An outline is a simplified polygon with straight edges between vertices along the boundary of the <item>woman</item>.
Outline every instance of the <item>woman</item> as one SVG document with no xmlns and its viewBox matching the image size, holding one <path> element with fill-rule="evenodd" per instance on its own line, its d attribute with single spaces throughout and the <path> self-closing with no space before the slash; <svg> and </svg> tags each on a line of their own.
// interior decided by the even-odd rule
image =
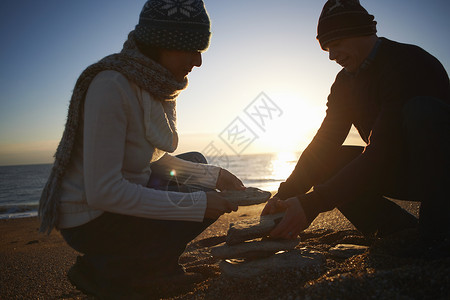
<svg viewBox="0 0 450 300">
<path fill-rule="evenodd" d="M 63 237 L 71 247 L 84 254 L 68 272 L 70 281 L 84 292 L 101 296 L 110 293 L 114 286 L 114 293 L 138 286 L 144 286 L 156 278 L 186 278 L 185 272 L 177 261 L 186 245 L 222 214 L 237 210 L 236 206 L 224 199 L 213 189 L 245 189 L 241 181 L 226 170 L 208 164 L 200 153 L 191 153 L 175 157 L 166 153 L 176 151 L 178 142 L 175 107 L 177 95 L 187 87 L 187 74 L 195 67 L 202 65 L 201 52 L 208 48 L 210 37 L 210 20 L 201 0 L 182 2 L 173 5 L 161 0 L 148 0 L 141 12 L 138 25 L 130 34 L 121 52 L 107 57 L 86 69 L 78 80 L 71 100 L 66 127 L 55 157 L 54 167 L 40 200 L 41 231 L 49 232 L 54 228 L 60 229 Z M 194 190 L 192 186 L 203 187 Z"/>
</svg>

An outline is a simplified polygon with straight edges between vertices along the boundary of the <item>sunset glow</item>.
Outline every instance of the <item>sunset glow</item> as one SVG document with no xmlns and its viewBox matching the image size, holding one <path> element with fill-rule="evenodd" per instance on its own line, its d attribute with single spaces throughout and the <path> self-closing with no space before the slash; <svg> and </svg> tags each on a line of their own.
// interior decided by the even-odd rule
<svg viewBox="0 0 450 300">
<path fill-rule="evenodd" d="M 212 141 L 237 117 L 241 117 L 245 108 L 263 91 L 283 110 L 282 116 L 274 120 L 264 130 L 254 129 L 258 137 L 242 154 L 271 152 L 299 152 L 306 147 L 319 127 L 325 114 L 327 97 L 340 67 L 328 59 L 328 54 L 321 50 L 316 39 L 317 21 L 325 1 L 298 1 L 294 0 L 266 1 L 215 1 L 205 0 L 205 4 L 212 21 L 211 47 L 203 54 L 203 65 L 189 73 L 189 85 L 177 100 L 177 119 L 180 143 L 176 154 L 188 151 L 201 151 Z M 135 26 L 144 1 L 114 2 L 102 0 L 92 2 L 82 0 L 69 3 L 53 1 L 1 1 L 0 11 L 5 12 L 0 28 L 3 39 L 0 78 L 0 165 L 39 163 L 51 163 L 65 124 L 69 100 L 77 78 L 87 66 L 110 54 L 119 52 L 128 34 Z M 401 1 L 360 1 L 375 17 L 379 36 L 402 42 L 416 44 L 437 57 L 448 71 L 450 65 L 449 40 L 444 38 L 450 25 L 450 20 L 447 16 L 448 4 L 444 1 L 410 1 L 406 8 Z"/>
</svg>

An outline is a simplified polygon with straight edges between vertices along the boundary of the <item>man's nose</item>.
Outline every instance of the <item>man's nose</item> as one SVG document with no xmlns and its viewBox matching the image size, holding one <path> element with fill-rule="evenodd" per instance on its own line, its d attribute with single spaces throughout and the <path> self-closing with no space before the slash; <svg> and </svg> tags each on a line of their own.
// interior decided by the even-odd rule
<svg viewBox="0 0 450 300">
<path fill-rule="evenodd" d="M 337 59 L 337 52 L 335 50 L 329 49 L 329 58 L 332 62 L 333 61 Z"/>
<path fill-rule="evenodd" d="M 193 54 L 193 58 L 192 62 L 193 66 L 200 67 L 202 64 L 202 53 L 198 52 L 196 52 Z"/>
</svg>

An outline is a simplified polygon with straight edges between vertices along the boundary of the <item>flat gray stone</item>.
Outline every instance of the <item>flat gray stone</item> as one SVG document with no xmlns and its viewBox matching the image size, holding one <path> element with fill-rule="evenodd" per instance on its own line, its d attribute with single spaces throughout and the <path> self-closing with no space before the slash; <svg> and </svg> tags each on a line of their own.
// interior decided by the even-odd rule
<svg viewBox="0 0 450 300">
<path fill-rule="evenodd" d="M 244 190 L 240 191 L 229 191 L 221 192 L 220 195 L 228 200 L 233 203 L 239 206 L 246 206 L 255 205 L 267 202 L 271 196 L 271 192 L 261 190 L 253 187 L 249 187 Z"/>
<path fill-rule="evenodd" d="M 266 257 L 283 250 L 290 250 L 295 248 L 299 243 L 301 239 L 289 240 L 270 240 L 267 239 L 259 241 L 254 241 L 246 242 L 235 245 L 228 245 L 224 243 L 214 247 L 210 250 L 213 257 L 223 259 L 241 258 L 252 259 L 257 258 Z"/>
<path fill-rule="evenodd" d="M 240 262 L 227 260 L 220 263 L 219 266 L 223 274 L 226 276 L 239 279 L 248 278 L 268 273 L 269 272 L 278 272 L 286 270 L 295 269 L 299 270 L 315 266 L 320 266 L 324 264 L 325 260 L 324 256 L 320 252 L 302 249 L 300 250 L 294 250 L 270 256 L 271 257 L 247 261 Z"/>
<path fill-rule="evenodd" d="M 285 213 L 279 213 L 279 214 L 260 216 L 236 222 L 237 223 L 231 223 L 227 234 L 226 243 L 229 245 L 233 245 L 241 243 L 250 240 L 267 236 L 270 232 L 281 220 Z"/>
<path fill-rule="evenodd" d="M 333 256 L 341 258 L 348 258 L 352 256 L 364 253 L 369 247 L 360 245 L 346 244 L 339 244 L 334 247 L 330 248 L 329 251 Z"/>
</svg>

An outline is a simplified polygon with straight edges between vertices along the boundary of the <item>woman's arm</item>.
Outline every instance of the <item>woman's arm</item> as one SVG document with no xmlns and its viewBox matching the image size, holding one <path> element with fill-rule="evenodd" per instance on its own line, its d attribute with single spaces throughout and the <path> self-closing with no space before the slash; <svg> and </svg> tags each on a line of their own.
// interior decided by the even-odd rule
<svg viewBox="0 0 450 300">
<path fill-rule="evenodd" d="M 169 180 L 176 176 L 179 183 L 198 185 L 210 188 L 216 188 L 216 184 L 218 179 L 221 168 L 216 166 L 192 162 L 184 160 L 166 153 L 164 156 L 157 161 L 153 163 L 151 167 L 153 172 L 165 179 Z"/>
<path fill-rule="evenodd" d="M 166 153 L 160 160 L 152 164 L 152 171 L 154 171 L 165 179 L 171 179 L 175 176 L 179 183 L 188 185 L 191 184 L 198 185 L 223 191 L 226 190 L 241 190 L 245 189 L 242 181 L 229 171 L 216 166 L 205 164 L 186 161 L 177 157 L 172 156 Z"/>
</svg>

